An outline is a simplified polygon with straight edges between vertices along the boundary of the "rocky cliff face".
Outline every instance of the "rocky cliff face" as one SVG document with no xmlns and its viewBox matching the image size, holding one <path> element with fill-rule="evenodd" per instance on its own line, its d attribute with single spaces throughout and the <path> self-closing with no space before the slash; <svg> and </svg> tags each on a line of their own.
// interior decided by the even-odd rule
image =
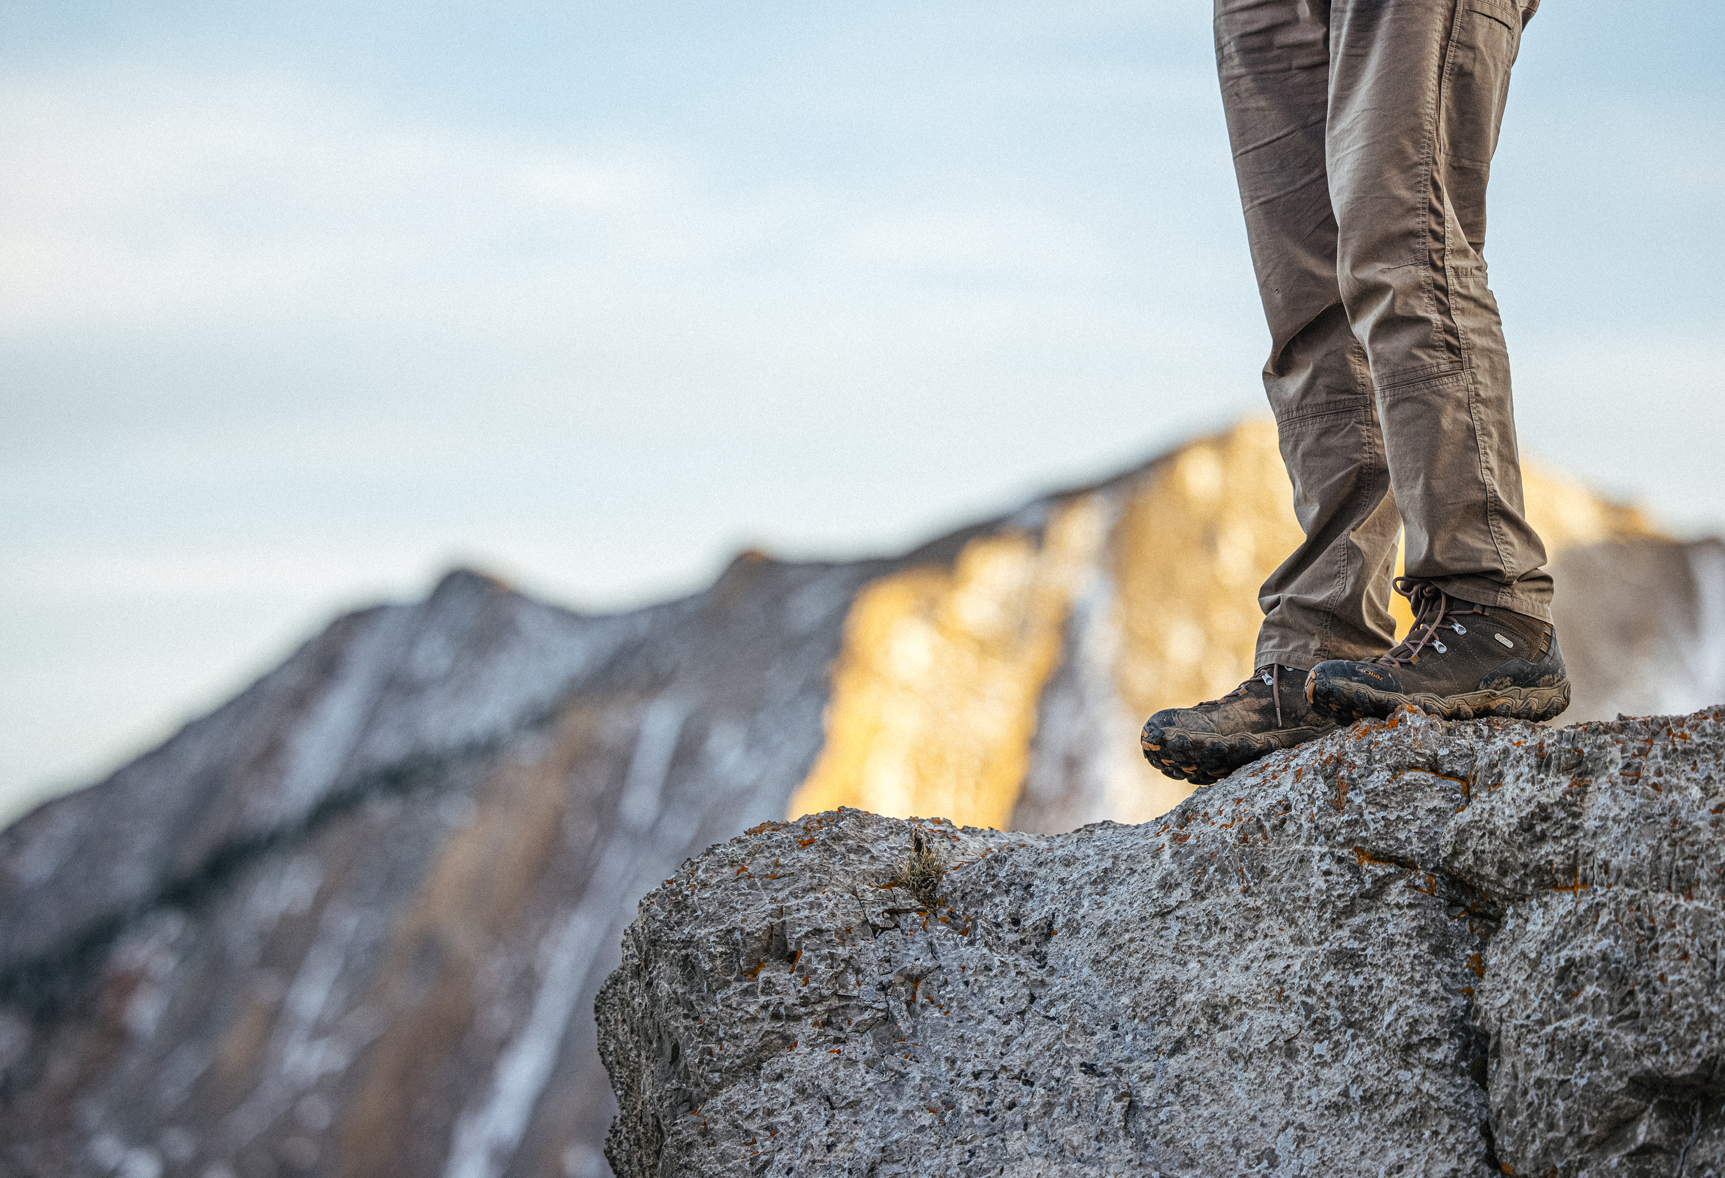
<svg viewBox="0 0 1725 1178">
<path fill-rule="evenodd" d="M 848 810 L 760 826 L 688 863 L 646 898 L 599 1004 L 600 1040 L 622 1108 L 608 1150 L 617 1175 L 1470 1175 L 1719 1175 L 1725 1171 L 1725 708 L 1692 715 L 1550 729 L 1508 720 L 1449 725 L 1412 713 L 1355 727 L 1205 787 L 1157 822 L 1042 836 L 893 820 Z M 914 831 L 946 859 L 945 874 L 917 898 L 903 883 Z"/>
<path fill-rule="evenodd" d="M 0 834 L 0 1174 L 251 1178 L 296 1175 L 598 1176 L 612 1104 L 589 1010 L 639 898 L 685 859 L 757 822 L 842 804 L 1041 832 L 1159 815 L 1185 796 L 1137 758 L 1135 729 L 1148 709 L 1230 688 L 1249 669 L 1253 588 L 1289 544 L 1286 484 L 1269 430 L 1248 424 L 1090 488 L 1048 497 L 890 560 L 795 565 L 747 554 L 702 594 L 629 613 L 591 617 L 533 601 L 475 573 L 452 574 L 424 601 L 344 616 L 240 696 L 103 782 L 42 807 Z M 1725 563 L 1716 544 L 1685 547 L 1649 535 L 1636 516 L 1560 481 L 1529 476 L 1531 510 L 1561 553 L 1563 648 L 1596 670 L 1576 698 L 1585 715 L 1687 709 L 1725 697 Z"/>
</svg>

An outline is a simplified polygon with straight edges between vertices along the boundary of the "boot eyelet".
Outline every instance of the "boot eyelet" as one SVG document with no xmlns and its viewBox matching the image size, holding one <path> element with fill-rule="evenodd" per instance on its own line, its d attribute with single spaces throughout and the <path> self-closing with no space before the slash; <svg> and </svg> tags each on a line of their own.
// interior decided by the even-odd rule
<svg viewBox="0 0 1725 1178">
<path fill-rule="evenodd" d="M 1435 640 L 1432 644 L 1435 650 L 1439 653 L 1447 653 L 1447 647 L 1440 641 Z"/>
<path fill-rule="evenodd" d="M 1459 622 L 1454 622 L 1451 627 L 1456 634 L 1461 635 L 1465 635 L 1467 632 L 1466 628 Z"/>
</svg>

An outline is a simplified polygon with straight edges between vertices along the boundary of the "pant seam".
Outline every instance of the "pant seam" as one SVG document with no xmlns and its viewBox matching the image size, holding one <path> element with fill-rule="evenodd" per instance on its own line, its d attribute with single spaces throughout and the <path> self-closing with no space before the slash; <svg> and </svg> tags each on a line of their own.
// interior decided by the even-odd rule
<svg viewBox="0 0 1725 1178">
<path fill-rule="evenodd" d="M 1509 575 L 1509 562 L 1505 554 L 1505 538 L 1502 534 L 1499 506 L 1499 498 L 1495 482 L 1490 476 L 1490 471 L 1480 416 L 1477 373 L 1470 368 L 1467 387 L 1470 422 L 1474 436 L 1479 475 L 1484 493 L 1487 529 L 1492 539 L 1500 570 L 1506 586 L 1510 584 Z"/>
<path fill-rule="evenodd" d="M 1352 533 L 1347 533 L 1335 546 L 1337 557 L 1337 578 L 1334 589 L 1325 602 L 1321 638 L 1316 654 L 1327 658 L 1333 649 L 1333 625 L 1337 603 L 1345 596 L 1349 582 L 1348 573 Z M 1369 401 L 1359 412 L 1355 425 L 1355 430 L 1361 467 L 1368 474 L 1376 473 L 1377 456 L 1370 442 L 1372 422 L 1368 420 L 1371 416 Z M 1369 497 L 1372 479 L 1361 479 L 1353 501 L 1353 516 L 1360 519 Z M 1366 571 L 1362 561 L 1361 572 L 1362 580 Z"/>
<path fill-rule="evenodd" d="M 1459 359 L 1402 370 L 1373 384 L 1380 398 L 1398 392 L 1410 386 L 1428 384 L 1447 379 L 1462 377 L 1472 368 L 1471 357 L 1464 355 Z"/>
<path fill-rule="evenodd" d="M 1424 284 L 1433 318 L 1434 343 L 1440 352 L 1460 358 L 1463 353 L 1448 266 L 1450 204 L 1447 192 L 1439 177 L 1438 162 L 1447 103 L 1452 86 L 1456 55 L 1465 8 L 1463 0 L 1452 0 L 1449 27 L 1438 69 L 1438 77 L 1430 112 L 1422 159 L 1427 211 L 1425 250 L 1427 262 Z"/>
<path fill-rule="evenodd" d="M 1314 425 L 1328 418 L 1356 415 L 1361 411 L 1361 405 L 1355 405 L 1297 413 L 1277 420 L 1277 425 L 1283 428 L 1296 429 L 1302 426 Z"/>
</svg>

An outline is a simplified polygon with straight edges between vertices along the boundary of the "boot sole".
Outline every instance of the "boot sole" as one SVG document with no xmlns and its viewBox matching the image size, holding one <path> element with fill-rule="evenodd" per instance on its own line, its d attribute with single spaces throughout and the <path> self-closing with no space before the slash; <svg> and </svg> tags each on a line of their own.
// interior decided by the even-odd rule
<svg viewBox="0 0 1725 1178">
<path fill-rule="evenodd" d="M 1396 709 L 1407 705 L 1445 720 L 1469 720 L 1488 717 L 1503 717 L 1534 721 L 1550 720 L 1563 712 L 1570 703 L 1570 686 L 1567 680 L 1555 686 L 1523 688 L 1511 687 L 1447 696 L 1418 693 L 1403 694 L 1380 691 L 1349 680 L 1311 679 L 1306 686 L 1306 700 L 1315 707 L 1339 717 L 1344 722 L 1366 718 L 1382 718 L 1393 714 Z"/>
<path fill-rule="evenodd" d="M 1336 731 L 1333 725 L 1284 730 L 1278 738 L 1261 734 L 1220 735 L 1212 733 L 1194 733 L 1179 729 L 1145 730 L 1141 736 L 1141 748 L 1147 761 L 1165 775 L 1197 785 L 1207 785 L 1222 780 L 1238 769 L 1277 751 L 1304 743 Z"/>
</svg>

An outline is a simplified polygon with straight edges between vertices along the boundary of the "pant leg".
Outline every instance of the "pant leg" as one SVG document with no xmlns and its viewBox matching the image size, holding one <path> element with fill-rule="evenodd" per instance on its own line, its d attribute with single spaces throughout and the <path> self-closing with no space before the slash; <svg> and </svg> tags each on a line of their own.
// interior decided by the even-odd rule
<svg viewBox="0 0 1725 1178">
<path fill-rule="evenodd" d="M 1330 87 L 1328 10 L 1322 0 L 1216 0 L 1215 25 L 1219 74 L 1252 255 L 1273 342 L 1263 376 L 1305 541 L 1259 591 L 1264 616 L 1254 665 L 1276 662 L 1304 668 L 1329 658 L 1366 658 L 1382 653 L 1393 642 L 1393 623 L 1387 609 L 1398 521 L 1365 352 L 1351 329 L 1337 279 L 1338 238 L 1326 165 L 1326 129 Z"/>
<path fill-rule="evenodd" d="M 1365 350 L 1386 446 L 1390 480 L 1405 530 L 1406 571 L 1469 601 L 1501 606 L 1549 620 L 1551 587 L 1543 544 L 1525 518 L 1506 345 L 1483 259 L 1486 182 L 1525 14 L 1517 0 L 1333 0 L 1330 15 L 1330 84 L 1326 160 L 1332 206 L 1338 223 L 1339 284 L 1349 320 Z"/>
</svg>

